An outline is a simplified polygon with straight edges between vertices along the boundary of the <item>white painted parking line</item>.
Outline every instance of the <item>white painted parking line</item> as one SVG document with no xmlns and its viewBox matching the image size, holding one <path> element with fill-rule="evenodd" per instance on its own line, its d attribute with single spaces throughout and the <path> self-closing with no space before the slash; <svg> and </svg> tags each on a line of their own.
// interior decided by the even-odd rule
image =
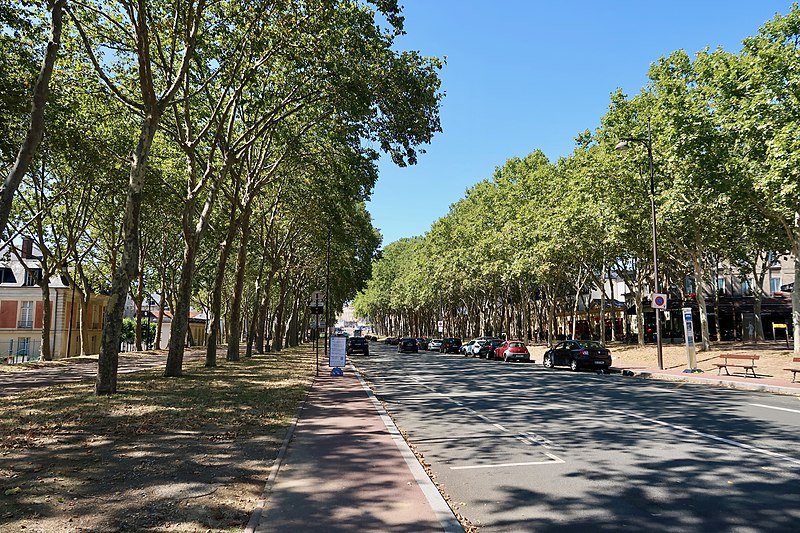
<svg viewBox="0 0 800 533">
<path fill-rule="evenodd" d="M 747 404 L 749 405 L 759 407 L 784 411 L 800 414 L 800 410 L 779 407 L 760 404 L 750 403 L 752 404 Z"/>
<path fill-rule="evenodd" d="M 689 433 L 744 449 L 786 461 L 795 464 L 800 465 L 800 460 L 794 458 L 789 456 L 729 439 L 706 433 L 683 426 L 676 425 L 634 413 L 625 411 L 616 411 L 611 412 L 633 417 L 659 425 L 672 428 L 687 433 Z"/>
<path fill-rule="evenodd" d="M 496 423 L 492 425 L 502 431 L 506 432 L 508 431 L 505 427 L 501 426 L 503 425 L 497 424 Z"/>
<path fill-rule="evenodd" d="M 548 453 L 547 456 L 552 459 L 548 461 L 518 462 L 519 463 L 503 463 L 495 464 L 475 465 L 471 465 L 450 467 L 451 470 L 485 469 L 494 468 L 521 467 L 520 466 L 548 465 L 557 464 L 565 464 L 564 461 L 554 455 Z"/>
</svg>

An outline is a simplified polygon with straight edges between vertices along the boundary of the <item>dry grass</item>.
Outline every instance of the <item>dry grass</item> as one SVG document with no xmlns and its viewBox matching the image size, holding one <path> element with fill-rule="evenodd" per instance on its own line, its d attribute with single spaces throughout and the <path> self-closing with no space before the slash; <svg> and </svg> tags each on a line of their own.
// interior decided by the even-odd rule
<svg viewBox="0 0 800 533">
<path fill-rule="evenodd" d="M 201 362 L 185 363 L 183 378 L 163 378 L 161 368 L 119 376 L 119 393 L 111 397 L 95 398 L 92 383 L 51 387 L 0 399 L 0 518 L 0 531 L 237 531 L 244 526 L 259 497 L 283 437 L 309 387 L 313 373 L 313 352 L 302 348 L 231 363 L 222 361 L 218 368 L 206 369 Z"/>
</svg>

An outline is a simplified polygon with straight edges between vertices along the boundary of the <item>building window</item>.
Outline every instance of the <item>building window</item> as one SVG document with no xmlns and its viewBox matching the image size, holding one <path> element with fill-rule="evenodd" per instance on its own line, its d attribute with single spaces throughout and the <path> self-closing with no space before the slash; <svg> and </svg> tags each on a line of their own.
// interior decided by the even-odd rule
<svg viewBox="0 0 800 533">
<path fill-rule="evenodd" d="M 0 283 L 7 283 L 16 284 L 17 281 L 12 269 L 7 267 L 2 267 L 0 270 Z"/>
<path fill-rule="evenodd" d="M 16 355 L 21 356 L 26 356 L 30 355 L 30 337 L 19 337 L 18 340 Z"/>
<path fill-rule="evenodd" d="M 746 296 L 750 294 L 750 289 L 751 291 L 749 280 L 745 279 L 741 280 L 741 294 L 742 296 Z"/>
<path fill-rule="evenodd" d="M 718 276 L 717 281 L 717 289 L 720 295 L 724 295 L 725 293 L 725 278 L 722 276 Z"/>
<path fill-rule="evenodd" d="M 692 294 L 696 293 L 694 277 L 687 277 L 685 281 L 685 290 L 687 294 Z"/>
<path fill-rule="evenodd" d="M 18 322 L 18 329 L 31 329 L 33 326 L 33 301 L 22 301 L 21 303 L 20 314 Z"/>
<path fill-rule="evenodd" d="M 771 279 L 770 277 L 770 289 L 772 293 L 780 292 L 781 285 L 780 280 L 781 282 L 780 278 L 776 277 L 772 277 Z"/>
<path fill-rule="evenodd" d="M 23 286 L 35 286 L 41 281 L 42 277 L 42 272 L 41 268 L 33 268 L 35 269 L 25 270 L 25 278 Z"/>
</svg>

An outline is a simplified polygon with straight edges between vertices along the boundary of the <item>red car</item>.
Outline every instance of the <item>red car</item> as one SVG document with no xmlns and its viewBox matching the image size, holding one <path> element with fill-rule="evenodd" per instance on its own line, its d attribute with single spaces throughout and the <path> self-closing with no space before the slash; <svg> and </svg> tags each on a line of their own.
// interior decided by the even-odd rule
<svg viewBox="0 0 800 533">
<path fill-rule="evenodd" d="M 531 361 L 529 352 L 524 342 L 520 341 L 505 341 L 495 349 L 494 358 L 506 361 L 512 361 L 517 360 L 527 362 Z"/>
</svg>

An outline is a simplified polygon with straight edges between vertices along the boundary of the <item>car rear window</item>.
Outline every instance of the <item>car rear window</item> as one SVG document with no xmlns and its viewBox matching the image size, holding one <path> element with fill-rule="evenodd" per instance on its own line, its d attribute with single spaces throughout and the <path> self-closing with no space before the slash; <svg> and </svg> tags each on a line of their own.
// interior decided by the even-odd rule
<svg viewBox="0 0 800 533">
<path fill-rule="evenodd" d="M 509 346 L 515 348 L 523 348 L 524 346 L 525 345 L 521 342 L 513 342 L 509 343 Z"/>
<path fill-rule="evenodd" d="M 583 343 L 585 347 L 591 349 L 595 350 L 602 349 L 603 347 L 600 343 L 591 341 L 589 341 Z"/>
</svg>

